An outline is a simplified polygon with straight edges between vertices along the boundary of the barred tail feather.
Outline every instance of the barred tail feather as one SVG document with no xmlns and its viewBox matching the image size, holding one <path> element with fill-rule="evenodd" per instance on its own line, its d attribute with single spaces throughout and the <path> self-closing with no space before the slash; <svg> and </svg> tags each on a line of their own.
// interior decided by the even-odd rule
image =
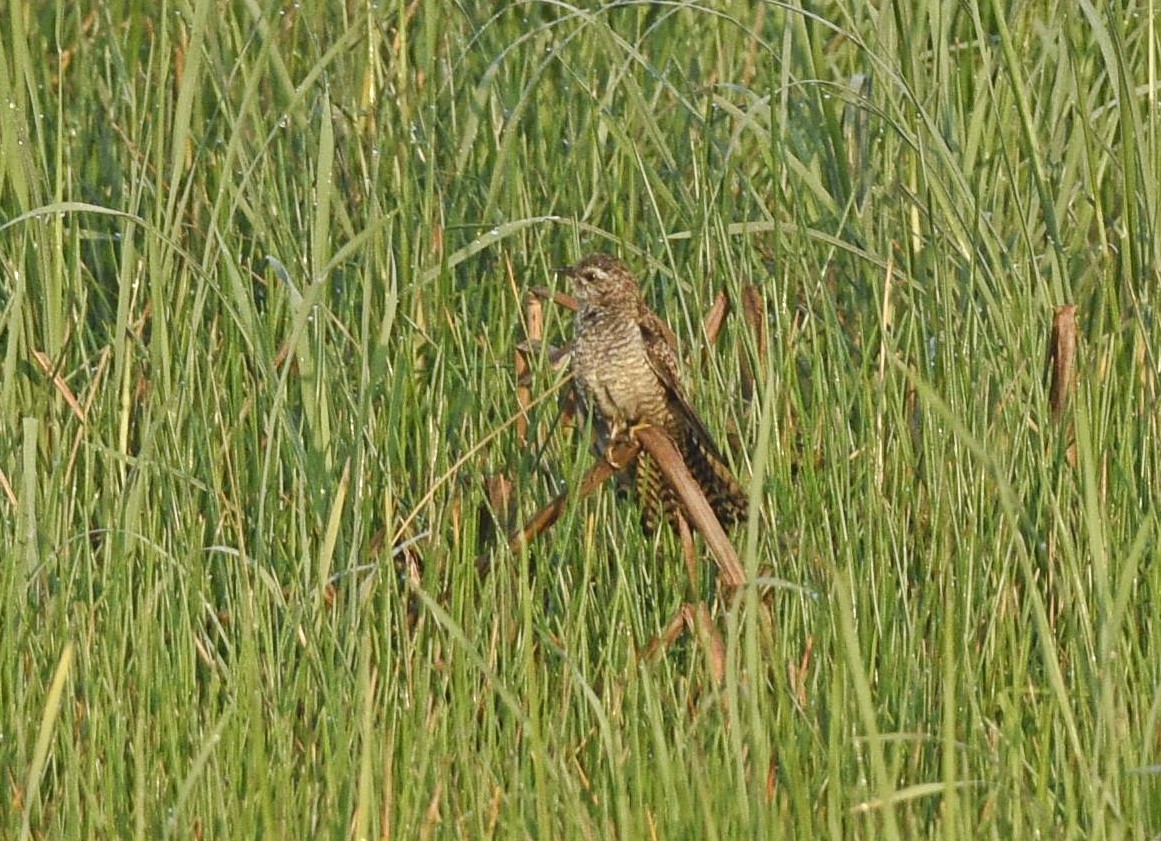
<svg viewBox="0 0 1161 841">
<path fill-rule="evenodd" d="M 737 482 L 729 468 L 721 459 L 711 441 L 708 449 L 701 441 L 697 430 L 689 429 L 677 444 L 688 469 L 702 491 L 719 521 L 726 529 L 747 518 L 748 499 L 745 489 Z M 680 505 L 676 493 L 662 475 L 655 461 L 646 453 L 642 453 L 636 461 L 634 483 L 641 511 L 642 528 L 648 534 L 653 534 L 663 518 L 673 524 Z"/>
<path fill-rule="evenodd" d="M 747 518 L 748 496 L 731 471 L 718 454 L 711 441 L 707 447 L 695 430 L 689 430 L 682 451 L 683 457 L 722 525 L 727 528 Z"/>
</svg>

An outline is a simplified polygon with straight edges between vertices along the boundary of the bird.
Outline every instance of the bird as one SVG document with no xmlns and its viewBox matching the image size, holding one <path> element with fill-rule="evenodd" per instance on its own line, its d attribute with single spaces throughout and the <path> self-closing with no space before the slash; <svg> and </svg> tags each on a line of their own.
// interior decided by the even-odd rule
<svg viewBox="0 0 1161 841">
<path fill-rule="evenodd" d="M 636 277 L 623 261 L 599 252 L 556 271 L 569 279 L 577 302 L 570 367 L 581 407 L 592 416 L 598 451 L 610 458 L 614 446 L 642 426 L 658 427 L 670 437 L 723 527 L 729 527 L 747 517 L 747 494 L 729 468 L 704 423 L 687 398 L 674 334 L 644 300 Z M 676 494 L 647 452 L 642 451 L 631 465 L 612 464 L 617 469 L 627 468 L 641 507 L 641 525 L 647 534 L 654 533 L 662 516 L 676 528 L 678 514 L 685 515 Z"/>
</svg>

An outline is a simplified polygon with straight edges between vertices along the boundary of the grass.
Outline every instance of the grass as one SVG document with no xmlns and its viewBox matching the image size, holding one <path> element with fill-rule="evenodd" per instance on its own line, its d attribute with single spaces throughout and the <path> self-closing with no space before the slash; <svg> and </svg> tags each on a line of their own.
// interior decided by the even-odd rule
<svg viewBox="0 0 1161 841">
<path fill-rule="evenodd" d="M 9 4 L 0 14 L 0 728 L 0 837 L 1156 838 L 1161 831 L 1161 725 L 1157 285 L 1161 156 L 1156 8 L 1056 4 L 925 4 L 623 3 L 593 8 L 557 3 L 218 4 L 200 0 L 154 8 L 122 0 L 84 10 L 63 4 Z M 585 434 L 559 426 L 552 394 L 531 411 L 531 446 L 517 442 L 514 359 L 529 286 L 554 282 L 548 268 L 599 248 L 623 255 L 683 342 L 696 401 L 751 483 L 755 515 L 735 536 L 747 565 L 786 582 L 716 610 L 727 647 L 727 679 L 714 683 L 701 646 L 688 638 L 647 664 L 635 656 L 689 595 L 675 539 L 642 537 L 632 504 L 609 493 L 574 505 L 527 557 L 492 548 L 493 575 L 476 576 L 487 474 L 513 478 L 523 519 L 589 465 Z M 1062 424 L 1052 422 L 1042 372 L 1054 306 L 1076 303 L 1082 336 L 1077 387 Z M 700 320 L 720 289 L 738 301 L 743 283 L 757 283 L 767 299 L 770 352 L 764 363 L 739 317 L 710 349 Z M 566 312 L 546 310 L 546 335 L 560 343 L 571 330 Z M 560 384 L 543 358 L 532 373 L 538 393 Z M 742 362 L 758 372 L 755 395 L 741 396 Z"/>
</svg>

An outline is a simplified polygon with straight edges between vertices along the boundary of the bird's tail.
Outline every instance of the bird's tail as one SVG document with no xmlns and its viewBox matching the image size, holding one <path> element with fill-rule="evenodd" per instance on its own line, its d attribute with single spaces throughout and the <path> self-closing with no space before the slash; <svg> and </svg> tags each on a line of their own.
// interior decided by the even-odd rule
<svg viewBox="0 0 1161 841">
<path fill-rule="evenodd" d="M 726 529 L 747 518 L 748 495 L 724 462 L 712 440 L 704 441 L 702 432 L 691 427 L 686 430 L 680 441 L 675 442 L 689 471 L 703 493 L 721 524 Z M 645 452 L 637 459 L 635 483 L 641 509 L 642 525 L 646 533 L 654 533 L 662 517 L 673 523 L 676 515 L 682 508 L 675 492 L 662 475 L 654 460 Z"/>
<path fill-rule="evenodd" d="M 727 528 L 746 519 L 748 511 L 748 495 L 725 463 L 712 441 L 704 441 L 696 430 L 688 430 L 681 452 L 693 476 L 698 483 L 723 527 Z"/>
</svg>

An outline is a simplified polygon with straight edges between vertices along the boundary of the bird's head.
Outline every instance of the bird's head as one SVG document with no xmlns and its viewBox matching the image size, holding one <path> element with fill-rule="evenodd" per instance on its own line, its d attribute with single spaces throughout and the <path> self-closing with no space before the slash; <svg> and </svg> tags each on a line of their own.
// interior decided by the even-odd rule
<svg viewBox="0 0 1161 841">
<path fill-rule="evenodd" d="M 593 304 L 624 299 L 635 300 L 639 295 L 637 282 L 629 268 L 621 261 L 608 255 L 598 253 L 586 257 L 575 265 L 558 268 L 557 272 L 569 278 L 575 295 L 582 304 Z"/>
</svg>

